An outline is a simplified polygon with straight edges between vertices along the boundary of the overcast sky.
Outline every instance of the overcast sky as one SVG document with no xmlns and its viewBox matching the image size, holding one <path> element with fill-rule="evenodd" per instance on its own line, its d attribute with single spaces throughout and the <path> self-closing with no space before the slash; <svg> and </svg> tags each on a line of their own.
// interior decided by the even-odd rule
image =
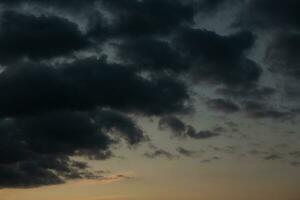
<svg viewBox="0 0 300 200">
<path fill-rule="evenodd" d="M 300 137 L 299 133 L 300 93 L 300 1 L 295 0 L 73 0 L 0 0 L 0 200 L 185 200 L 300 200 Z"/>
</svg>

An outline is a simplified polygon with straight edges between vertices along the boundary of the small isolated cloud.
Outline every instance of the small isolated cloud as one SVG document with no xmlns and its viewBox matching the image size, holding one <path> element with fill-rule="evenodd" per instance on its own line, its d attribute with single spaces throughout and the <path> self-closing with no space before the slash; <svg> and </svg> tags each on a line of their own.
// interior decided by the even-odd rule
<svg viewBox="0 0 300 200">
<path fill-rule="evenodd" d="M 264 160 L 278 160 L 283 158 L 279 155 L 277 154 L 271 154 L 269 155 L 265 157 L 264 156 Z"/>
<path fill-rule="evenodd" d="M 219 133 L 211 131 L 207 130 L 209 131 L 199 131 L 197 132 L 193 127 L 189 126 L 187 131 L 186 134 L 188 136 L 191 138 L 196 139 L 206 139 L 218 136 L 219 134 Z"/>
<path fill-rule="evenodd" d="M 263 100 L 267 99 L 271 97 L 275 94 L 277 93 L 276 89 L 269 87 L 262 87 L 252 86 L 254 87 L 250 87 L 246 90 L 243 88 L 236 87 L 228 88 L 230 87 L 217 89 L 216 93 L 222 95 L 227 98 L 230 99 L 234 98 L 235 99 L 254 99 L 254 100 L 258 99 Z"/>
<path fill-rule="evenodd" d="M 293 113 L 289 111 L 285 111 L 285 110 L 279 108 L 277 109 L 269 105 L 263 103 L 252 101 L 247 101 L 243 102 L 243 108 L 248 117 L 256 119 L 268 118 L 273 119 L 278 119 L 283 120 L 290 119 L 293 117 Z"/>
<path fill-rule="evenodd" d="M 155 158 L 166 158 L 170 160 L 178 159 L 179 158 L 178 156 L 171 153 L 165 150 L 161 149 L 158 149 L 151 152 L 148 152 L 144 153 L 144 156 L 148 158 L 154 159 Z"/>
<path fill-rule="evenodd" d="M 178 137 L 183 137 L 185 136 L 186 126 L 184 122 L 183 122 L 178 118 L 174 116 L 167 116 L 162 118 L 161 118 L 159 122 L 159 129 L 161 130 L 170 129 L 175 136 Z"/>
<path fill-rule="evenodd" d="M 192 157 L 196 156 L 197 152 L 195 151 L 189 150 L 182 147 L 178 147 L 176 150 L 178 153 L 184 156 L 188 157 Z"/>
<path fill-rule="evenodd" d="M 291 164 L 291 165 L 295 167 L 299 167 L 300 165 L 300 161 L 293 161 L 289 163 Z"/>
<path fill-rule="evenodd" d="M 289 152 L 289 156 L 296 158 L 300 158 L 300 151 L 291 151 L 293 152 Z"/>
<path fill-rule="evenodd" d="M 134 177 L 122 174 L 115 174 L 117 175 L 105 176 L 99 177 L 94 179 L 84 180 L 76 180 L 69 183 L 75 186 L 84 186 L 101 185 L 108 184 L 116 182 L 120 182 L 121 181 L 133 179 Z"/>
<path fill-rule="evenodd" d="M 187 125 L 182 121 L 178 118 L 174 116 L 168 116 L 161 118 L 159 122 L 159 127 L 161 130 L 170 129 L 174 137 L 179 138 L 183 138 L 202 139 L 206 139 L 214 137 L 219 135 L 220 134 L 214 131 L 196 131 L 194 127 L 190 125 Z"/>
<path fill-rule="evenodd" d="M 208 107 L 209 108 L 215 111 L 226 113 L 235 113 L 239 111 L 240 111 L 240 107 L 236 104 L 233 102 L 229 100 L 221 99 L 210 99 L 212 100 L 208 100 L 206 103 Z"/>
</svg>

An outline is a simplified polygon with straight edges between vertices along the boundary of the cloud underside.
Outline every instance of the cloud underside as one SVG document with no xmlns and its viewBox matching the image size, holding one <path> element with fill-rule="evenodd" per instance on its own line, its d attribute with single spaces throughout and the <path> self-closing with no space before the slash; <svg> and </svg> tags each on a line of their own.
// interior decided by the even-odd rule
<svg viewBox="0 0 300 200">
<path fill-rule="evenodd" d="M 297 15 L 294 9 L 299 4 L 291 0 L 285 1 L 282 12 L 277 12 L 280 1 L 252 1 L 244 6 L 247 12 L 258 13 L 252 18 L 240 14 L 234 26 L 239 27 L 234 33 L 225 35 L 201 28 L 195 28 L 197 14 L 212 15 L 222 9 L 226 5 L 237 4 L 234 0 L 195 1 L 171 0 L 89 0 L 85 1 L 73 0 L 62 1 L 58 0 L 5 0 L 0 2 L 2 8 L 0 22 L 0 90 L 2 94 L 0 100 L 0 187 L 34 187 L 52 184 L 58 184 L 70 179 L 99 177 L 84 163 L 72 160 L 72 156 L 83 156 L 89 159 L 107 159 L 113 156 L 112 146 L 124 141 L 131 147 L 149 139 L 133 119 L 132 115 L 160 117 L 159 128 L 171 130 L 174 136 L 179 138 L 202 139 L 214 138 L 220 134 L 214 130 L 199 131 L 173 116 L 177 114 L 189 114 L 193 109 L 191 84 L 201 87 L 205 84 L 221 87 L 216 93 L 223 98 L 207 100 L 206 105 L 213 111 L 220 111 L 227 114 L 246 112 L 251 118 L 279 118 L 290 116 L 291 112 L 285 112 L 263 106 L 257 99 L 261 100 L 274 94 L 276 89 L 258 86 L 263 70 L 248 54 L 255 45 L 256 37 L 254 33 L 262 28 L 279 32 L 270 46 L 267 61 L 274 64 L 274 69 L 299 80 L 298 60 L 299 42 Z M 176 157 L 166 151 L 158 149 L 144 155 L 150 158 L 160 156 L 172 159 Z M 179 153 L 191 157 L 195 152 L 180 148 Z M 287 26 L 284 33 L 276 28 L 282 25 Z M 81 16 L 82 21 L 78 21 L 77 14 Z"/>
</svg>

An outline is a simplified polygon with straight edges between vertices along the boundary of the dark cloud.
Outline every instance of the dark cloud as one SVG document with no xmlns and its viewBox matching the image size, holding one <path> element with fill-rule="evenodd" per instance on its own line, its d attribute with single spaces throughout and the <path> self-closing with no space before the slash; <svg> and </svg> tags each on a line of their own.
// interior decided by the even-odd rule
<svg viewBox="0 0 300 200">
<path fill-rule="evenodd" d="M 253 61 L 246 57 L 246 53 L 254 45 L 255 37 L 251 32 L 245 31 L 226 36 L 219 35 L 214 32 L 201 29 L 181 28 L 174 33 L 175 36 L 170 40 L 164 40 L 153 37 L 143 37 L 125 40 L 116 46 L 117 54 L 121 60 L 127 63 L 133 64 L 144 70 L 158 72 L 164 71 L 189 74 L 194 80 L 227 85 L 231 86 L 244 88 L 245 86 L 250 87 L 259 79 L 261 72 L 260 67 Z"/>
<path fill-rule="evenodd" d="M 83 11 L 88 8 L 91 9 L 94 4 L 100 0 L 87 0 L 83 1 L 79 0 L 50 0 L 52 1 L 46 0 L 2 0 L 0 3 L 0 5 L 2 5 L 6 6 L 10 8 L 13 8 L 17 6 L 21 6 L 25 4 L 30 5 L 36 5 L 46 7 L 53 7 L 57 9 L 61 9 L 70 11 L 74 12 L 76 10 L 78 14 L 79 11 Z"/>
<path fill-rule="evenodd" d="M 9 68 L 0 75 L 0 87 L 3 94 L 7 94 L 0 100 L 0 116 L 10 115 L 23 114 L 46 110 L 61 109 L 73 109 L 86 110 L 94 108 L 98 106 L 109 107 L 131 112 L 136 112 L 148 114 L 159 114 L 188 111 L 187 103 L 189 96 L 187 89 L 183 83 L 167 76 L 144 78 L 135 73 L 132 68 L 114 64 L 107 64 L 104 60 L 89 59 L 85 59 L 55 68 L 48 66 L 44 66 L 32 64 L 20 65 L 16 67 Z"/>
<path fill-rule="evenodd" d="M 99 178 L 97 174 L 90 172 L 86 163 L 80 163 L 69 159 L 74 155 L 83 156 L 89 159 L 107 159 L 114 156 L 110 149 L 112 145 L 124 140 L 130 145 L 135 145 L 148 139 L 132 119 L 126 113 L 149 115 L 159 115 L 175 113 L 185 113 L 189 111 L 189 92 L 185 84 L 171 75 L 151 74 L 143 76 L 137 69 L 143 61 L 133 62 L 129 65 L 108 63 L 104 58 L 99 60 L 94 58 L 82 59 L 73 58 L 73 62 L 54 64 L 47 63 L 48 59 L 68 56 L 78 51 L 91 47 L 90 38 L 95 39 L 97 45 L 108 37 L 117 37 L 130 34 L 137 35 L 147 34 L 166 33 L 185 22 L 192 22 L 193 12 L 189 12 L 192 7 L 175 1 L 151 1 L 135 2 L 104 2 L 109 7 L 120 11 L 125 10 L 125 17 L 120 13 L 115 13 L 117 18 L 112 27 L 108 30 L 105 18 L 99 25 L 99 20 L 103 17 L 100 13 L 88 22 L 88 28 L 95 28 L 98 32 L 88 31 L 87 35 L 80 31 L 78 25 L 64 18 L 46 15 L 37 16 L 16 11 L 6 11 L 2 14 L 0 36 L 0 63 L 7 65 L 0 75 L 0 88 L 3 95 L 0 101 L 0 172 L 1 178 L 0 187 L 35 187 L 44 185 L 64 183 L 67 179 L 88 178 Z M 81 5 L 74 0 L 72 6 L 68 3 L 60 1 L 42 1 L 38 2 L 33 0 L 26 3 L 49 6 L 56 6 L 60 8 L 74 8 Z M 163 150 L 157 149 L 146 155 L 150 157 L 163 156 L 170 159 L 177 157 Z M 12 6 L 25 2 L 21 1 L 0 2 Z M 166 46 L 165 54 L 167 58 L 169 50 Z M 148 65 L 164 64 L 152 62 Z M 153 55 L 153 59 L 157 59 L 158 54 Z M 136 20 L 140 20 L 135 28 Z M 88 1 L 86 5 L 95 1 Z"/>
<path fill-rule="evenodd" d="M 226 0 L 204 0 L 199 2 L 199 7 L 201 11 L 205 11 L 207 12 L 216 10 L 218 7 L 226 2 Z"/>
<path fill-rule="evenodd" d="M 22 14 L 11 11 L 7 11 L 2 14 L 1 20 L 0 39 L 1 46 L 0 49 L 0 63 L 5 63 L 27 58 L 34 60 L 42 60 L 65 55 L 84 48 L 88 46 L 89 42 L 81 32 L 77 25 L 65 19 L 54 16 L 42 16 L 38 17 L 28 14 Z"/>
<path fill-rule="evenodd" d="M 140 68 L 145 70 L 161 72 L 164 71 L 178 72 L 182 72 L 187 71 L 190 66 L 188 62 L 182 58 L 181 54 L 172 47 L 170 42 L 157 39 L 153 37 L 145 37 L 136 39 L 128 40 L 117 46 L 118 56 L 124 61 L 128 63 L 136 65 Z"/>
<path fill-rule="evenodd" d="M 4 0 L 0 2 L 0 5 L 11 6 L 9 7 L 23 5 L 23 4 L 36 5 L 47 7 L 54 7 L 57 9 L 63 9 L 74 12 L 75 10 L 80 11 L 88 9 L 92 9 L 95 5 L 100 4 L 105 5 L 107 9 L 111 12 L 117 11 L 124 13 L 116 16 L 128 17 L 127 21 L 124 20 L 124 22 L 131 22 L 128 24 L 132 24 L 136 19 L 133 19 L 134 16 L 145 17 L 141 20 L 148 23 L 153 26 L 158 25 L 158 21 L 148 22 L 152 21 L 151 16 L 158 15 L 156 18 L 158 19 L 169 20 L 174 24 L 179 23 L 182 21 L 190 21 L 194 13 L 200 12 L 205 14 L 214 12 L 218 10 L 223 6 L 227 4 L 234 3 L 234 4 L 239 3 L 244 1 L 230 0 L 175 0 L 177 1 L 163 0 L 159 1 L 147 0 L 142 1 L 136 0 L 128 1 L 130 0 L 88 0 L 84 1 L 78 0 L 55 0 L 51 1 L 45 0 Z M 168 12 L 167 8 L 171 9 L 171 12 Z M 176 11 L 179 15 L 175 16 Z"/>
<path fill-rule="evenodd" d="M 127 111 L 144 113 L 151 115 L 178 112 L 187 112 L 189 108 L 188 106 L 189 94 L 185 84 L 182 82 L 170 76 L 159 75 L 150 77 L 143 77 L 136 73 L 136 71 L 130 67 L 114 64 L 108 64 L 103 61 L 99 61 L 91 59 L 86 59 L 88 60 L 79 61 L 67 66 L 63 69 L 63 73 L 70 79 L 74 81 L 74 85 L 81 89 L 82 96 L 80 100 L 83 98 L 88 99 L 89 103 L 111 107 Z"/>
<path fill-rule="evenodd" d="M 183 24 L 189 24 L 193 23 L 193 18 L 195 13 L 193 5 L 189 3 L 184 3 L 179 0 L 145 0 L 141 1 L 135 0 L 102 0 L 101 2 L 104 8 L 113 15 L 113 20 L 111 28 L 110 28 L 113 35 L 117 36 L 134 37 L 146 35 L 167 34 L 173 31 L 179 26 Z M 95 30 L 90 31 L 97 31 L 97 29 L 93 29 Z"/>
<path fill-rule="evenodd" d="M 242 109 L 253 118 L 285 118 L 289 113 L 266 106 L 245 104 L 241 107 L 230 101 L 235 98 L 252 99 L 263 99 L 275 93 L 272 88 L 262 88 L 257 85 L 262 71 L 259 65 L 246 55 L 255 44 L 255 35 L 249 31 L 242 31 L 227 35 L 221 35 L 212 31 L 194 28 L 194 19 L 197 14 L 211 14 L 221 9 L 223 5 L 236 4 L 237 0 L 90 0 L 83 1 L 79 0 L 2 0 L 0 4 L 2 11 L 0 22 L 0 68 L 0 187 L 35 187 L 54 184 L 59 184 L 71 179 L 103 177 L 88 167 L 87 162 L 80 162 L 73 160 L 73 156 L 102 160 L 114 157 L 113 147 L 121 142 L 125 142 L 130 147 L 149 139 L 135 121 L 133 116 L 156 116 L 160 118 L 159 129 L 171 130 L 174 137 L 201 140 L 215 137 L 226 131 L 221 127 L 200 131 L 173 115 L 187 114 L 192 110 L 189 83 L 201 82 L 222 85 L 222 89 L 217 92 L 228 99 L 212 99 L 207 103 L 210 108 L 227 113 L 237 112 Z M 279 34 L 270 47 L 268 61 L 275 65 L 275 59 L 289 60 L 284 69 L 287 74 L 297 75 L 298 35 L 290 30 L 288 35 Z M 275 21 L 270 17 L 277 8 L 278 0 L 272 5 L 266 0 L 251 23 L 244 15 L 238 24 L 248 29 L 266 23 L 274 23 L 268 27 L 284 23 L 291 28 L 297 29 L 298 21 L 291 21 L 292 17 L 297 16 L 292 9 L 286 7 L 277 15 L 285 18 Z M 144 157 L 176 159 L 180 156 L 152 145 Z M 178 154 L 191 157 L 195 155 L 193 151 L 178 146 Z M 261 6 L 258 1 L 254 0 L 245 7 L 249 13 L 252 8 Z M 108 61 L 105 56 L 100 56 L 106 53 L 108 58 L 118 57 L 117 61 Z M 89 55 L 98 55 L 100 59 L 93 58 Z M 291 3 L 287 0 L 286 5 L 297 5 Z M 220 159 L 214 156 L 210 161 Z M 121 175 L 113 178 L 127 178 Z M 290 15 L 286 10 L 293 11 Z M 191 82 L 185 78 L 192 78 Z"/>
<path fill-rule="evenodd" d="M 87 25 L 86 23 L 87 30 L 86 37 L 90 38 L 90 39 L 95 41 L 98 45 L 107 40 L 112 39 L 114 35 L 113 34 L 111 29 L 111 25 L 109 24 L 109 20 L 105 16 L 104 14 L 98 11 L 92 11 L 88 14 L 87 19 Z"/>
<path fill-rule="evenodd" d="M 0 129 L 1 129 L 0 168 L 1 179 L 0 183 L 0 187 L 35 187 L 45 185 L 63 183 L 66 179 L 90 178 L 98 176 L 88 171 L 88 165 L 74 161 L 68 158 L 71 155 L 75 155 L 77 151 L 88 149 L 92 152 L 100 152 L 108 149 L 111 142 L 108 136 L 100 132 L 97 132 L 96 128 L 90 121 L 87 115 L 81 113 L 71 112 L 42 113 L 34 116 L 1 120 Z"/>
<path fill-rule="evenodd" d="M 83 163 L 71 160 L 67 157 L 63 156 L 50 158 L 52 157 L 46 156 L 48 157 L 40 157 L 25 161 L 14 164 L 6 165 L 0 164 L 0 171 L 1 177 L 0 184 L 0 188 L 7 187 L 26 188 L 33 187 L 37 187 L 45 185 L 60 184 L 64 183 L 65 180 L 85 178 L 88 179 L 100 178 L 101 176 L 94 173 L 90 171 L 88 166 Z"/>
<path fill-rule="evenodd" d="M 130 146 L 142 142 L 145 137 L 142 132 L 129 117 L 117 112 L 105 110 L 95 113 L 68 111 L 48 112 L 2 120 L 0 124 L 1 137 L 0 146 L 0 172 L 1 176 L 0 187 L 33 187 L 45 185 L 62 183 L 69 179 L 90 178 L 100 178 L 97 174 L 90 171 L 87 164 L 71 160 L 69 157 L 76 155 L 84 156 L 90 159 L 106 159 L 111 157 L 110 146 L 118 142 L 113 134 L 117 133 L 127 141 Z"/>
<path fill-rule="evenodd" d="M 70 112 L 51 112 L 34 115 L 30 117 L 20 118 L 16 120 L 16 127 L 22 130 L 22 134 L 26 137 L 27 142 L 31 144 L 31 148 L 36 152 L 48 154 L 64 153 L 69 154 L 74 154 L 76 150 L 86 149 L 105 150 L 107 149 L 110 143 L 110 139 L 102 133 L 99 133 L 95 125 L 91 121 L 90 117 L 86 113 Z"/>
<path fill-rule="evenodd" d="M 271 69 L 275 72 L 283 73 L 299 80 L 300 78 L 300 72 L 299 67 L 300 67 L 299 63 L 300 59 L 299 60 L 300 52 L 300 36 L 299 32 L 284 32 L 286 33 L 281 33 L 276 35 L 271 43 L 268 48 L 268 50 L 266 56 L 266 61 L 271 65 Z"/>
<path fill-rule="evenodd" d="M 268 87 L 260 87 L 254 86 L 252 87 L 251 87 L 246 90 L 243 88 L 227 88 L 221 88 L 216 91 L 216 93 L 228 98 L 241 99 L 260 99 L 260 100 L 269 98 L 277 92 L 276 89 Z"/>
<path fill-rule="evenodd" d="M 279 29 L 283 30 L 288 29 L 298 29 L 300 24 L 300 15 L 297 8 L 300 6 L 300 2 L 296 0 L 288 0 L 284 1 L 278 0 L 251 0 L 245 7 L 241 12 L 241 16 L 237 20 L 236 24 L 240 26 L 244 26 L 253 28 L 264 29 L 274 29 L 278 30 Z"/>
<path fill-rule="evenodd" d="M 220 83 L 231 84 L 237 83 L 237 86 L 246 85 L 256 81 L 260 75 L 260 68 L 252 61 L 245 57 L 245 51 L 249 49 L 253 44 L 254 40 L 254 36 L 249 32 L 243 32 L 228 36 L 221 36 L 209 31 L 198 29 L 182 29 L 177 35 L 175 39 L 172 43 L 151 38 L 143 38 L 136 40 L 129 40 L 122 44 L 119 49 L 119 54 L 121 58 L 137 65 L 145 69 L 156 70 L 170 70 L 176 72 L 184 71 L 192 74 L 195 79 L 200 80 L 212 81 Z"/>
<path fill-rule="evenodd" d="M 193 24 L 195 15 L 200 12 L 203 14 L 211 13 L 217 11 L 223 4 L 237 2 L 234 0 L 204 0 L 198 1 L 190 0 L 186 1 L 178 0 L 145 0 L 141 1 L 137 0 L 89 0 L 85 1 L 77 0 L 65 0 L 67 1 L 57 0 L 52 1 L 44 0 L 2 0 L 0 4 L 8 7 L 9 8 L 15 8 L 24 5 L 46 7 L 70 12 L 74 14 L 81 12 L 88 16 L 92 11 L 93 15 L 91 24 L 88 35 L 98 39 L 102 37 L 104 33 L 110 35 L 109 37 L 132 37 L 148 35 L 165 35 L 174 32 L 178 27 Z M 106 18 L 104 21 L 103 15 L 99 13 L 97 15 L 97 8 L 101 8 L 101 12 L 105 13 L 110 16 L 111 22 L 108 27 L 103 24 L 108 25 Z"/>
<path fill-rule="evenodd" d="M 292 78 L 298 81 L 300 76 L 299 69 L 300 35 L 299 37 L 300 23 L 300 15 L 297 8 L 300 6 L 300 2 L 296 0 L 289 0 L 285 1 L 275 0 L 253 0 L 248 2 L 236 21 L 236 25 L 242 27 L 258 31 L 263 30 L 267 33 L 271 41 L 267 44 L 268 48 L 266 54 L 266 62 L 270 67 L 271 71 L 285 76 L 287 79 L 285 84 L 289 85 L 295 81 L 290 79 Z M 283 95 L 288 95 L 289 91 L 288 91 Z M 298 87 L 296 93 L 300 92 Z"/>
<path fill-rule="evenodd" d="M 217 111 L 227 113 L 234 113 L 240 111 L 240 107 L 233 102 L 229 100 L 219 99 L 210 99 L 212 100 L 208 100 L 206 103 L 208 107 L 209 108 L 215 111 Z"/>
<path fill-rule="evenodd" d="M 138 113 L 146 115 L 157 115 L 181 112 L 187 112 L 188 108 L 185 103 L 189 100 L 189 96 L 186 85 L 170 76 L 158 76 L 144 77 L 138 74 L 134 67 L 108 63 L 103 59 L 90 58 L 72 62 L 68 64 L 61 64 L 54 66 L 29 62 L 25 63 L 19 62 L 6 68 L 0 75 L 0 88 L 4 95 L 0 100 L 1 116 L 2 120 L 0 126 L 0 174 L 7 175 L 2 180 L 0 187 L 33 187 L 45 185 L 62 183 L 66 180 L 76 178 L 97 178 L 97 174 L 93 173 L 81 166 L 75 165 L 73 161 L 66 161 L 72 155 L 83 156 L 89 159 L 107 159 L 115 155 L 109 150 L 112 145 L 119 143 L 122 138 L 129 146 L 138 144 L 148 139 L 132 119 L 125 112 Z M 170 158 L 166 153 L 159 151 L 155 154 L 164 155 Z M 61 162 L 62 158 L 66 162 Z"/>
<path fill-rule="evenodd" d="M 231 6 L 237 4 L 244 3 L 244 0 L 199 0 L 198 3 L 198 11 L 201 13 L 207 14 L 216 12 L 217 11 L 218 11 L 226 5 Z"/>
<path fill-rule="evenodd" d="M 246 31 L 239 32 L 232 35 L 224 36 L 219 35 L 211 31 L 200 29 L 183 29 L 175 38 L 175 43 L 176 47 L 182 54 L 186 61 L 188 61 L 192 67 L 191 69 L 192 75 L 196 80 L 213 82 L 218 83 L 222 83 L 234 87 L 251 85 L 259 79 L 261 72 L 260 66 L 246 57 L 246 52 L 252 48 L 256 37 L 250 32 Z"/>
<path fill-rule="evenodd" d="M 297 101 L 300 97 L 300 88 L 297 79 L 296 80 L 292 78 L 293 80 L 287 82 L 287 83 L 284 88 L 284 95 L 285 95 L 287 99 Z M 298 109 L 296 108 L 295 108 L 297 113 Z M 290 76 L 293 77 L 293 76 L 294 75 Z"/>
</svg>

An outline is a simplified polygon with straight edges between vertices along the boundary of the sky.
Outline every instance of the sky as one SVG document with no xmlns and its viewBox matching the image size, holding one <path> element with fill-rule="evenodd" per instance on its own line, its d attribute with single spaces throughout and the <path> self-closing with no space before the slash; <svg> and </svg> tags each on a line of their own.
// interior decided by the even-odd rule
<svg viewBox="0 0 300 200">
<path fill-rule="evenodd" d="M 0 200 L 227 200 L 300 200 L 300 129 L 299 125 L 300 103 L 300 15 L 298 11 L 300 1 L 295 0 L 85 0 L 0 0 Z"/>
</svg>

